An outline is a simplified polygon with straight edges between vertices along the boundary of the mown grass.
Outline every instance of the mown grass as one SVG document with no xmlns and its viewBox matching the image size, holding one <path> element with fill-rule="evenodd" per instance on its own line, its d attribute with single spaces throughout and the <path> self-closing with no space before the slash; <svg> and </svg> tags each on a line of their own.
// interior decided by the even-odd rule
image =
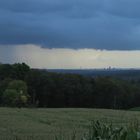
<svg viewBox="0 0 140 140">
<path fill-rule="evenodd" d="M 0 140 L 54 140 L 56 135 L 57 136 L 62 136 L 66 140 L 71 140 L 74 132 L 77 140 L 82 138 L 85 133 L 88 132 L 89 125 L 90 125 L 92 121 L 100 120 L 100 121 L 105 123 L 108 124 L 112 123 L 114 127 L 126 126 L 135 120 L 136 120 L 140 121 L 140 112 L 134 111 L 120 111 L 116 110 L 98 109 L 29 109 L 21 108 L 23 109 L 13 108 L 0 108 Z"/>
</svg>

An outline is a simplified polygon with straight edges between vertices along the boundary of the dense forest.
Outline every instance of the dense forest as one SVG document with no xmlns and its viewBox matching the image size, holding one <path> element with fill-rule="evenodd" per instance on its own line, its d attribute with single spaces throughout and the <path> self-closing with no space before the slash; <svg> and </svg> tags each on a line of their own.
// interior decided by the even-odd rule
<svg viewBox="0 0 140 140">
<path fill-rule="evenodd" d="M 97 108 L 103 108 L 122 109 L 126 109 L 134 107 L 140 106 L 140 79 L 134 80 L 124 80 L 111 77 L 107 76 L 103 76 L 94 78 L 92 77 L 88 77 L 76 74 L 63 74 L 51 72 L 48 72 L 44 70 L 35 69 L 31 69 L 29 66 L 24 63 L 20 64 L 19 63 L 15 64 L 0 64 L 0 105 L 3 106 L 20 107 L 24 106 L 29 107 L 56 107 L 54 108 L 61 107 L 74 107 Z"/>
</svg>

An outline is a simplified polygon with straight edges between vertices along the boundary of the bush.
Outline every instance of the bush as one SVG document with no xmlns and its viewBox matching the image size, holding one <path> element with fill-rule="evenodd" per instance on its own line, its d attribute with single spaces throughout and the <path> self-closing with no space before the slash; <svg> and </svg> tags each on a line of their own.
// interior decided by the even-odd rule
<svg viewBox="0 0 140 140">
<path fill-rule="evenodd" d="M 88 132 L 84 134 L 83 138 L 80 140 L 140 140 L 140 133 L 138 129 L 138 123 L 139 122 L 135 121 L 132 123 L 127 127 L 116 127 L 111 124 L 108 125 L 108 124 L 101 123 L 100 121 L 94 121 L 89 128 L 89 131 Z M 58 136 L 60 137 L 55 137 L 55 140 L 64 140 L 64 137 L 62 136 Z M 71 139 L 72 140 L 77 140 L 76 137 L 75 132 Z"/>
</svg>

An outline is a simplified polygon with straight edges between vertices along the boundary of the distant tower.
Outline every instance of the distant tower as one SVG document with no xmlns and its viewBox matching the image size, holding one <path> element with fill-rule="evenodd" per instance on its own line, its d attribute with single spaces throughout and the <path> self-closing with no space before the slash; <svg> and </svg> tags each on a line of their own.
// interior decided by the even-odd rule
<svg viewBox="0 0 140 140">
<path fill-rule="evenodd" d="M 108 69 L 111 70 L 111 66 L 109 66 Z"/>
</svg>

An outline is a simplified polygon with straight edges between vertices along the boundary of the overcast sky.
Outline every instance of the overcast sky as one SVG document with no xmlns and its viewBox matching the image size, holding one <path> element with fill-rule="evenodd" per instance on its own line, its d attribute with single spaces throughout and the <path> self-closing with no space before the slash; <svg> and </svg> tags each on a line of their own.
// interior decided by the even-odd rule
<svg viewBox="0 0 140 140">
<path fill-rule="evenodd" d="M 140 67 L 140 7 L 140 0 L 0 0 L 0 62 L 7 63 L 21 62 L 24 61 L 33 67 L 46 68 L 77 68 L 81 67 L 86 68 L 106 67 L 110 66 L 115 67 Z"/>
</svg>

